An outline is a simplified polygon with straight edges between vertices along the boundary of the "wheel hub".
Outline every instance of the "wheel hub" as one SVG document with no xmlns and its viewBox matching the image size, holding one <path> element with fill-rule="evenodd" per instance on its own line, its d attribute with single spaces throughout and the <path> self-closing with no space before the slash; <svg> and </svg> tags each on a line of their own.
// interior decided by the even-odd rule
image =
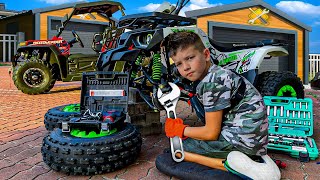
<svg viewBox="0 0 320 180">
<path fill-rule="evenodd" d="M 81 138 L 95 138 L 107 136 L 111 135 L 117 132 L 117 129 L 113 129 L 109 131 L 102 131 L 99 133 L 93 132 L 95 131 L 88 132 L 83 130 L 75 129 L 73 130 L 71 130 L 70 134 L 73 136 Z"/>
<path fill-rule="evenodd" d="M 297 93 L 293 87 L 289 85 L 284 85 L 286 86 L 281 87 L 278 92 L 277 95 L 277 96 L 290 97 L 297 97 Z"/>
<path fill-rule="evenodd" d="M 32 80 L 36 81 L 37 80 L 39 79 L 39 76 L 37 75 L 32 75 Z"/>
<path fill-rule="evenodd" d="M 45 74 L 44 71 L 38 68 L 29 68 L 28 70 L 24 72 L 23 77 L 24 82 L 30 87 L 38 87 L 42 85 L 44 78 Z"/>
</svg>

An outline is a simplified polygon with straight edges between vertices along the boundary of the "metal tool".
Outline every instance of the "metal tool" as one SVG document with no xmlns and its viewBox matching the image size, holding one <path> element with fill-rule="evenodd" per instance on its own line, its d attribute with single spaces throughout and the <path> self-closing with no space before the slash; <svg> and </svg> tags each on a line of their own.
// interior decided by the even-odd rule
<svg viewBox="0 0 320 180">
<path fill-rule="evenodd" d="M 305 131 L 309 131 L 311 130 L 307 127 L 291 127 L 283 126 L 280 128 L 285 129 L 289 129 L 296 130 Z"/>
<path fill-rule="evenodd" d="M 167 113 L 167 117 L 175 119 L 176 117 L 176 106 L 180 96 L 180 92 L 181 94 L 179 87 L 175 84 L 170 82 L 167 84 L 169 84 L 172 90 L 171 91 L 167 93 L 163 93 L 161 89 L 162 88 L 158 88 L 157 94 L 159 102 L 163 105 Z M 173 160 L 177 162 L 180 162 L 184 160 L 184 152 L 181 138 L 177 136 L 170 138 L 170 140 L 171 152 Z M 176 157 L 176 153 L 177 154 L 180 153 L 182 157 L 178 158 Z"/>
<path fill-rule="evenodd" d="M 302 141 L 303 143 L 304 139 L 299 139 L 287 137 L 282 136 L 278 135 L 270 135 L 267 137 L 272 138 L 275 140 L 279 140 L 277 139 L 282 140 L 289 140 Z"/>
<path fill-rule="evenodd" d="M 283 116 L 284 107 L 282 106 L 280 106 L 280 116 Z"/>
<path fill-rule="evenodd" d="M 252 8 L 249 8 L 250 11 L 253 12 L 256 15 L 256 17 L 258 17 L 258 18 L 265 26 L 268 22 L 263 18 L 261 16 L 259 16 L 259 14 L 256 13 Z M 259 16 L 259 17 L 258 16 Z"/>
<path fill-rule="evenodd" d="M 306 139 L 310 147 L 313 148 L 313 143 L 311 138 L 309 137 L 306 138 Z"/>
<path fill-rule="evenodd" d="M 265 14 L 269 13 L 269 10 L 265 9 L 264 9 L 261 14 L 260 14 L 254 18 L 249 20 L 248 23 L 250 24 L 254 24 L 255 21 Z"/>
</svg>

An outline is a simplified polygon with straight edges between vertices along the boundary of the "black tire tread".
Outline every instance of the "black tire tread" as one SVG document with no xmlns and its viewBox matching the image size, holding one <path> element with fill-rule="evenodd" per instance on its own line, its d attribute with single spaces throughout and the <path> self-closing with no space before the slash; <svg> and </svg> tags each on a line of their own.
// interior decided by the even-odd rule
<svg viewBox="0 0 320 180">
<path fill-rule="evenodd" d="M 258 79 L 259 77 L 256 87 L 263 97 L 264 96 L 276 96 L 276 94 L 280 87 L 287 84 L 291 85 L 296 90 L 297 94 L 297 98 L 304 98 L 304 87 L 299 77 L 295 74 L 289 71 L 278 72 L 272 71 L 269 71 L 259 74 Z"/>
<path fill-rule="evenodd" d="M 43 61 L 35 59 L 36 60 L 28 60 L 21 62 L 18 63 L 13 69 L 13 73 L 12 78 L 14 83 L 18 90 L 21 90 L 23 93 L 33 95 L 39 94 L 43 93 L 48 92 L 53 88 L 56 81 L 56 76 L 57 76 L 55 71 L 54 68 L 51 67 L 43 62 Z M 25 86 L 23 81 L 22 83 L 19 77 L 21 76 L 21 75 L 19 70 L 30 63 L 38 63 L 44 65 L 50 72 L 49 77 L 49 81 L 45 88 L 44 89 L 34 88 L 26 88 L 26 84 Z"/>
<path fill-rule="evenodd" d="M 105 137 L 89 139 L 90 138 L 81 138 L 73 137 L 69 134 L 62 133 L 60 129 L 54 130 L 43 139 L 43 145 L 41 149 L 44 162 L 54 170 L 74 175 L 88 175 L 99 174 L 107 172 L 112 172 L 134 162 L 137 158 L 141 150 L 142 140 L 140 134 L 134 126 L 130 124 L 125 124 L 125 128 L 121 131 L 113 135 Z"/>
<path fill-rule="evenodd" d="M 51 131 L 55 129 L 56 128 L 62 128 L 59 126 L 59 122 L 66 121 L 68 121 L 70 116 L 76 117 L 80 117 L 81 115 L 81 113 L 79 112 L 65 112 L 64 113 L 63 108 L 69 105 L 71 104 L 69 104 L 67 105 L 59 106 L 49 109 L 45 115 L 44 116 L 44 122 L 45 128 L 49 131 Z"/>
</svg>

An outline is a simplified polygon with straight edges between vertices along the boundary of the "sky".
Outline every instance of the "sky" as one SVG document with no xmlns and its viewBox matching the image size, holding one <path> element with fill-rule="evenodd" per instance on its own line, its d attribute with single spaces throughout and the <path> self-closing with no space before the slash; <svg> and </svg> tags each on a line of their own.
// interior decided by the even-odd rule
<svg viewBox="0 0 320 180">
<path fill-rule="evenodd" d="M 263 0 L 267 3 L 289 15 L 293 17 L 312 28 L 312 32 L 310 32 L 309 37 L 310 44 L 309 45 L 309 53 L 320 53 L 320 0 L 300 0 L 296 1 L 284 0 Z M 75 2 L 84 0 L 0 0 L 0 3 L 5 3 L 7 10 L 14 10 L 18 11 L 25 10 L 29 10 L 51 6 L 67 3 Z M 122 3 L 126 10 L 125 9 L 126 14 L 133 14 L 152 11 L 156 9 L 165 0 L 117 0 Z M 243 2 L 249 0 L 191 0 L 187 5 L 182 11 L 180 15 L 184 15 L 184 12 L 187 11 L 216 6 L 236 3 Z M 166 0 L 172 4 L 176 4 L 176 0 Z M 120 18 L 120 13 L 114 17 Z M 85 0 L 91 2 L 97 0 Z"/>
</svg>

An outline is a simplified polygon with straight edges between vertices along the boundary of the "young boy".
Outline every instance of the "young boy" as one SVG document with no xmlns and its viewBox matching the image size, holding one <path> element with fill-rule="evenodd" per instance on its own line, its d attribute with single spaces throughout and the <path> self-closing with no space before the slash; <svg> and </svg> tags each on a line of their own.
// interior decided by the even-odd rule
<svg viewBox="0 0 320 180">
<path fill-rule="evenodd" d="M 178 32 L 169 36 L 168 40 L 170 57 L 172 58 L 181 76 L 193 82 L 200 81 L 196 88 L 198 98 L 203 105 L 205 110 L 205 125 L 201 127 L 191 127 L 184 125 L 182 119 L 167 119 L 165 125 L 165 132 L 168 137 L 178 136 L 184 139 L 183 146 L 185 153 L 185 161 L 194 162 L 217 169 L 226 170 L 223 163 L 227 156 L 232 151 L 239 151 L 251 157 L 266 155 L 267 151 L 266 147 L 268 138 L 268 123 L 265 105 L 261 96 L 251 83 L 244 78 L 228 70 L 211 63 L 209 50 L 203 44 L 200 38 L 197 34 L 190 32 Z M 236 93 L 242 89 L 243 95 L 239 98 Z"/>
</svg>

